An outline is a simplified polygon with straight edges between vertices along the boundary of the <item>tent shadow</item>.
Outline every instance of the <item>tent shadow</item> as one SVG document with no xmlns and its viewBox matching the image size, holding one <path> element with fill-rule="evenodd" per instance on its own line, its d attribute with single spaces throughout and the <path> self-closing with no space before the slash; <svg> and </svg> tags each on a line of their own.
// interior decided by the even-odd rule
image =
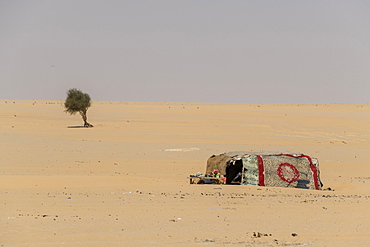
<svg viewBox="0 0 370 247">
<path fill-rule="evenodd" d="M 86 128 L 83 126 L 69 126 L 66 128 Z"/>
</svg>

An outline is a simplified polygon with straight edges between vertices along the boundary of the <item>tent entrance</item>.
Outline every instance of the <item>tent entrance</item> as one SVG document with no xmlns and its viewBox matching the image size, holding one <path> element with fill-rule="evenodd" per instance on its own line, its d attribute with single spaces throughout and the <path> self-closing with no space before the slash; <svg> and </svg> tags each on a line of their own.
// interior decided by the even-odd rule
<svg viewBox="0 0 370 247">
<path fill-rule="evenodd" d="M 231 160 L 229 164 L 226 168 L 226 184 L 241 184 L 242 180 L 242 174 L 243 164 L 242 159 L 237 159 L 239 160 Z"/>
</svg>

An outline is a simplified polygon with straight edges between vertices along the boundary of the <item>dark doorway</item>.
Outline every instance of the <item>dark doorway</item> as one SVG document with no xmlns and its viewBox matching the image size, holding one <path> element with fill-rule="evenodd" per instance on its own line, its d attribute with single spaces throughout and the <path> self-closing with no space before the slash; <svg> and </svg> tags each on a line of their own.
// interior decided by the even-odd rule
<svg viewBox="0 0 370 247">
<path fill-rule="evenodd" d="M 243 164 L 241 158 L 240 160 L 236 160 L 234 164 L 232 163 L 228 164 L 227 168 L 226 169 L 226 184 L 240 184 L 241 180 L 241 175 L 239 178 L 235 179 L 239 173 L 239 172 L 241 173 L 242 172 Z"/>
</svg>

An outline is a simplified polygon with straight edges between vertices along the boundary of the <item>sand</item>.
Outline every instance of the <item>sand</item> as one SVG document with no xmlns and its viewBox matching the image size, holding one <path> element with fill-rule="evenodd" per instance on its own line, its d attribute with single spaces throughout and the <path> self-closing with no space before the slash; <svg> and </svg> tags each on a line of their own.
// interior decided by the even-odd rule
<svg viewBox="0 0 370 247">
<path fill-rule="evenodd" d="M 95 102 L 88 112 L 88 119 L 95 128 L 81 128 L 82 120 L 79 115 L 71 116 L 63 112 L 63 101 L 38 101 L 0 100 L 0 246 L 370 246 L 370 105 L 320 104 L 215 104 L 193 103 Z M 190 185 L 187 176 L 199 171 L 204 173 L 207 157 L 229 151 L 290 151 L 304 153 L 319 159 L 323 186 L 332 190 L 315 191 L 310 190 L 227 185 Z"/>
</svg>

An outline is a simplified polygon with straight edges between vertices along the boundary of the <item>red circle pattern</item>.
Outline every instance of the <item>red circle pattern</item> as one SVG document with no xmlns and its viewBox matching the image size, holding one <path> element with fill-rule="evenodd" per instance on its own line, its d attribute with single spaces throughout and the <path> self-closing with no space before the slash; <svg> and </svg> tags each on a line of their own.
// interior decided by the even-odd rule
<svg viewBox="0 0 370 247">
<path fill-rule="evenodd" d="M 300 176 L 300 174 L 297 168 L 291 164 L 289 163 L 283 163 L 281 164 L 280 164 L 276 172 L 277 172 L 277 174 L 280 178 L 282 180 L 288 183 L 292 183 L 297 181 Z"/>
</svg>

